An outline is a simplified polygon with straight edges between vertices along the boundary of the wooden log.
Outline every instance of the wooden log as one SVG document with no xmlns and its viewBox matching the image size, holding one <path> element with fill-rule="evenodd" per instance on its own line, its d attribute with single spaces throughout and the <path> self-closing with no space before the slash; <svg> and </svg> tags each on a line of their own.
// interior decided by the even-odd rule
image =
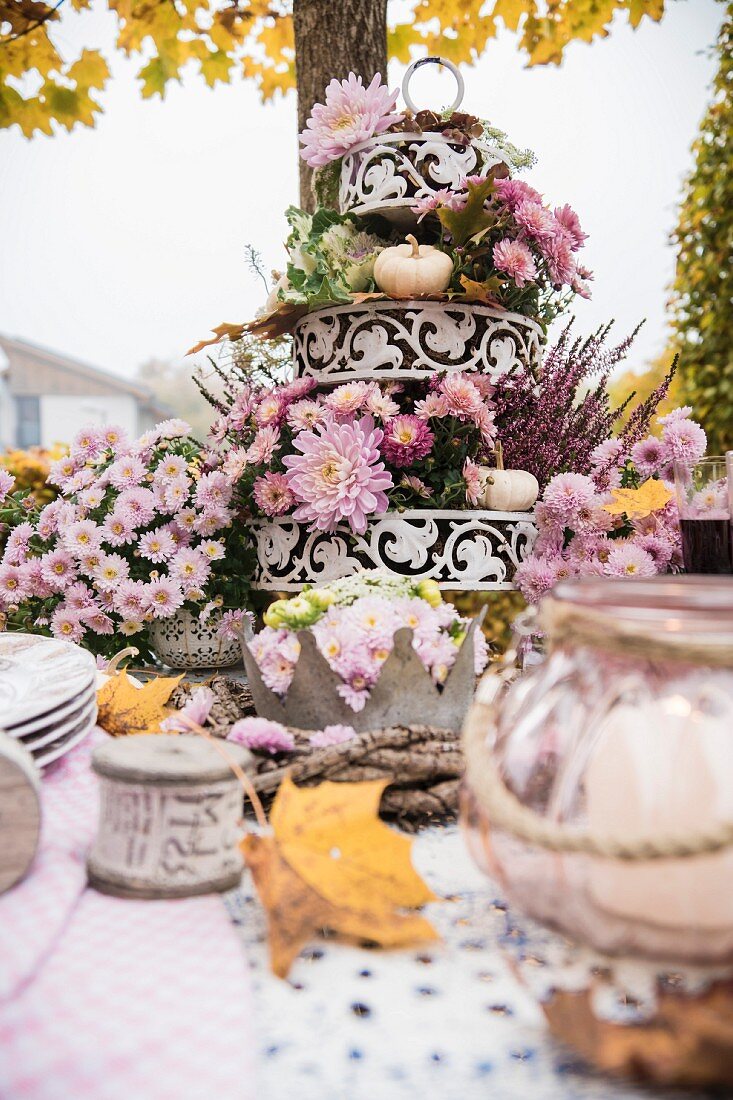
<svg viewBox="0 0 733 1100">
<path fill-rule="evenodd" d="M 242 809 L 242 790 L 229 761 L 245 769 L 251 763 L 251 754 L 236 744 L 214 744 L 198 736 L 156 734 L 116 739 L 96 748 L 91 765 L 100 778 L 101 805 L 99 830 L 87 864 L 90 884 L 102 892 L 124 897 L 147 898 L 170 898 L 228 890 L 238 885 L 243 866 L 238 847 Z"/>
<path fill-rule="evenodd" d="M 32 863 L 39 843 L 41 820 L 40 785 L 39 773 L 31 755 L 19 741 L 0 732 L 0 894 L 8 890 L 24 877 Z"/>
</svg>

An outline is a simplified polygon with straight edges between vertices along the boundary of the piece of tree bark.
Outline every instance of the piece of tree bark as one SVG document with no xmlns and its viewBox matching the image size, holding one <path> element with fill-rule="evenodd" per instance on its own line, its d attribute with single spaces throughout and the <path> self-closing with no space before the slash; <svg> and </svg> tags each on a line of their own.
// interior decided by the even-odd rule
<svg viewBox="0 0 733 1100">
<path fill-rule="evenodd" d="M 387 0 L 294 0 L 293 8 L 298 106 L 298 131 L 302 130 L 314 104 L 323 100 L 326 87 L 332 78 L 343 79 L 352 71 L 368 83 L 377 72 L 387 79 L 387 31 L 386 16 Z M 299 156 L 300 174 L 300 205 L 311 212 L 315 204 L 312 188 L 313 171 Z"/>
</svg>

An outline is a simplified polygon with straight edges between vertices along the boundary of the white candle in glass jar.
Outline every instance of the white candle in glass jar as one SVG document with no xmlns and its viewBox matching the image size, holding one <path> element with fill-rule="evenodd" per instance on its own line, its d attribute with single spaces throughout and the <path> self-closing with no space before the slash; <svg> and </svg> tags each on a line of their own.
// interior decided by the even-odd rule
<svg viewBox="0 0 733 1100">
<path fill-rule="evenodd" d="M 733 723 L 728 699 L 720 695 L 720 706 L 698 707 L 682 692 L 635 705 L 619 705 L 611 712 L 601 728 L 585 777 L 588 822 L 591 832 L 623 840 L 699 834 L 733 818 Z M 733 926 L 733 848 L 709 855 L 633 862 L 596 858 L 590 860 L 588 886 L 593 902 L 610 913 L 667 927 L 712 929 Z"/>
</svg>

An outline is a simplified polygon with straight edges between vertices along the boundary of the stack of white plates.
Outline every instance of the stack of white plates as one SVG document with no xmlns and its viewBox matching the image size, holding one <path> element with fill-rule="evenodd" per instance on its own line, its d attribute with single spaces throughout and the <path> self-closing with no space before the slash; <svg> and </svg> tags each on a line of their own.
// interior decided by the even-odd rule
<svg viewBox="0 0 733 1100">
<path fill-rule="evenodd" d="M 0 728 L 26 746 L 40 767 L 50 764 L 62 756 L 89 734 L 96 722 L 96 663 L 91 654 L 72 643 L 41 636 L 16 633 L 0 633 Z"/>
</svg>

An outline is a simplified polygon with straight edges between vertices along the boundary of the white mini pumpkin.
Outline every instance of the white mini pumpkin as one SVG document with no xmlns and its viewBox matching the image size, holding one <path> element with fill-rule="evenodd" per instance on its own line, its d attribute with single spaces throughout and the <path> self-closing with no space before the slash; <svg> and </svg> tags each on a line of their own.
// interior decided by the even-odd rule
<svg viewBox="0 0 733 1100">
<path fill-rule="evenodd" d="M 482 468 L 479 475 L 483 485 L 483 491 L 479 499 L 479 504 L 492 511 L 522 512 L 531 509 L 537 500 L 539 493 L 539 484 L 534 475 L 527 471 L 504 469 L 501 443 L 496 444 L 496 469 Z"/>
<path fill-rule="evenodd" d="M 377 258 L 374 269 L 374 279 L 379 289 L 395 298 L 408 298 L 420 295 L 441 293 L 448 288 L 453 274 L 453 261 L 449 255 L 430 245 L 419 245 L 414 235 L 407 235 L 407 243 L 384 249 Z"/>
</svg>

